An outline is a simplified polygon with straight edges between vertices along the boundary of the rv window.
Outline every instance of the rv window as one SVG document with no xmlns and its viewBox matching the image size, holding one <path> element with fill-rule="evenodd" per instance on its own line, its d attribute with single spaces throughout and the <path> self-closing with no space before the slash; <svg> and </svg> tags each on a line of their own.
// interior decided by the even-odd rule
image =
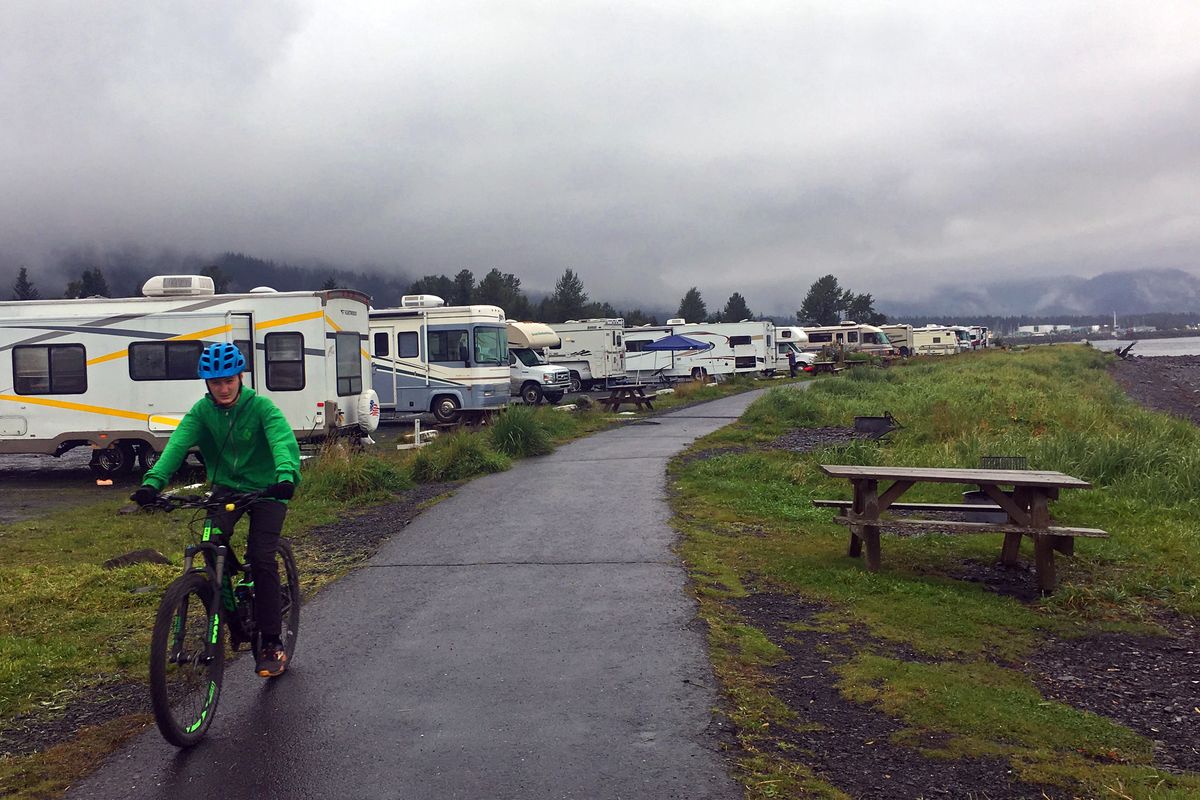
<svg viewBox="0 0 1200 800">
<path fill-rule="evenodd" d="M 642 352 L 645 344 L 648 343 L 644 340 L 626 340 L 625 345 L 627 352 Z"/>
<path fill-rule="evenodd" d="M 615 341 L 615 345 L 619 348 L 622 344 L 622 337 L 620 333 L 614 333 Z"/>
<path fill-rule="evenodd" d="M 862 342 L 866 344 L 889 345 L 892 343 L 885 333 L 875 332 L 868 332 L 870 331 L 862 333 Z"/>
<path fill-rule="evenodd" d="M 403 332 L 397 334 L 397 353 L 399 358 L 419 358 L 419 335 L 415 332 Z"/>
<path fill-rule="evenodd" d="M 356 395 L 362 393 L 362 364 L 360 356 L 360 339 L 358 334 L 353 332 L 340 332 L 335 334 L 335 351 L 337 378 L 337 390 L 338 396 Z"/>
<path fill-rule="evenodd" d="M 832 333 L 826 332 L 814 332 L 809 334 L 809 339 L 810 343 L 831 343 L 833 340 Z"/>
<path fill-rule="evenodd" d="M 373 339 L 374 355 L 380 357 L 389 355 L 389 333 L 381 331 L 374 334 Z"/>
<path fill-rule="evenodd" d="M 81 394 L 87 391 L 85 348 L 81 345 L 50 345 L 46 346 L 17 346 L 12 349 L 14 384 L 16 394 Z"/>
<path fill-rule="evenodd" d="M 735 369 L 751 369 L 756 367 L 756 356 L 735 356 Z"/>
<path fill-rule="evenodd" d="M 858 331 L 850 331 L 846 333 L 847 337 L 847 342 L 858 342 L 859 338 Z"/>
<path fill-rule="evenodd" d="M 266 383 L 269 391 L 301 391 L 305 385 L 305 373 L 303 335 L 299 333 L 288 332 L 268 333 L 264 338 L 266 358 Z"/>
<path fill-rule="evenodd" d="M 505 329 L 496 327 L 475 327 L 474 332 L 474 342 L 475 346 L 474 359 L 477 364 L 490 364 L 503 365 L 507 355 L 507 333 Z"/>
<path fill-rule="evenodd" d="M 430 331 L 428 335 L 428 360 L 432 363 L 457 363 L 461 364 L 469 362 L 468 331 L 464 329 L 455 329 L 451 330 Z"/>
<path fill-rule="evenodd" d="M 179 380 L 197 380 L 197 364 L 204 346 L 202 342 L 189 340 L 178 342 L 134 342 L 128 346 L 128 366 L 130 378 L 136 381 Z"/>
<path fill-rule="evenodd" d="M 747 345 L 751 344 L 751 336 L 731 336 L 728 343 L 732 346 Z"/>
<path fill-rule="evenodd" d="M 933 339 L 933 343 L 938 344 L 936 343 L 941 343 L 941 337 L 939 336 L 934 336 Z"/>
</svg>

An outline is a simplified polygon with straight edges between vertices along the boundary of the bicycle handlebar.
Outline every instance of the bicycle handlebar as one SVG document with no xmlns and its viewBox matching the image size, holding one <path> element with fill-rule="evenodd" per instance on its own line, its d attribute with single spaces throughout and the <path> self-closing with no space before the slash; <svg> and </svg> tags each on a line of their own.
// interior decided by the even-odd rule
<svg viewBox="0 0 1200 800">
<path fill-rule="evenodd" d="M 227 495 L 215 499 L 207 495 L 160 495 L 155 498 L 154 502 L 142 507 L 147 510 L 154 509 L 170 512 L 185 509 L 222 510 L 231 512 L 240 507 L 245 507 L 267 498 L 264 491 L 257 491 Z"/>
</svg>

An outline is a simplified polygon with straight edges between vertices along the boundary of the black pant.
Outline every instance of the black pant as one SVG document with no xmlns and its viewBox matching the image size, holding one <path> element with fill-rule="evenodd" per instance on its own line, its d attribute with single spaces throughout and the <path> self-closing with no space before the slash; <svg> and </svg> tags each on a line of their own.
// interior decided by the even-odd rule
<svg viewBox="0 0 1200 800">
<path fill-rule="evenodd" d="M 262 500 L 246 508 L 239 508 L 231 512 L 222 510 L 210 513 L 210 518 L 226 539 L 231 538 L 236 524 L 243 514 L 248 513 L 250 517 L 247 552 L 255 587 L 255 620 L 262 639 L 278 640 L 281 632 L 281 613 L 280 582 L 276 553 L 287 509 L 286 504 L 271 500 Z M 234 493 L 225 487 L 216 487 L 212 498 L 219 499 L 221 495 Z"/>
</svg>

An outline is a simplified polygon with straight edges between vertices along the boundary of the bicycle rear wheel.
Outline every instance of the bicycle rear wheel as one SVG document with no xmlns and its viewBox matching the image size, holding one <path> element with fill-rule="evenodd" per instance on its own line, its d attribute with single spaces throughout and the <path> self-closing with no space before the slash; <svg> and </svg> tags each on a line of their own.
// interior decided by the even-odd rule
<svg viewBox="0 0 1200 800">
<path fill-rule="evenodd" d="M 212 616 L 221 598 L 214 598 L 211 584 L 203 573 L 192 572 L 174 581 L 167 589 L 160 603 L 152 634 L 150 661 L 150 682 L 152 706 L 158 728 L 167 741 L 179 747 L 189 747 L 200 741 L 214 717 L 222 683 L 224 662 L 223 624 L 213 627 Z"/>
<path fill-rule="evenodd" d="M 290 666 L 294 651 L 299 628 L 301 603 L 299 578 L 293 552 L 289 540 L 280 538 L 278 549 L 278 553 L 282 566 L 280 578 L 281 608 L 282 621 L 281 630 L 281 640 Z"/>
</svg>

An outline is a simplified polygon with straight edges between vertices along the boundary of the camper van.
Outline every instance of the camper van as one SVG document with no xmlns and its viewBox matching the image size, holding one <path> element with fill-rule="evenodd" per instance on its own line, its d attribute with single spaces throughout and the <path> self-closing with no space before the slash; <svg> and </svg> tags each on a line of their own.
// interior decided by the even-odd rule
<svg viewBox="0 0 1200 800">
<path fill-rule="evenodd" d="M 544 355 L 547 349 L 560 343 L 560 336 L 549 326 L 542 323 L 509 321 L 507 327 L 509 340 L 510 392 L 511 396 L 520 396 L 526 404 L 536 405 L 544 399 L 551 403 L 559 403 L 570 386 L 569 370 L 561 366 L 549 364 Z"/>
<path fill-rule="evenodd" d="M 76 447 L 93 448 L 92 468 L 100 474 L 125 473 L 154 462 L 184 415 L 205 390 L 197 375 L 197 361 L 207 343 L 233 342 L 246 356 L 245 383 L 273 401 L 282 411 L 300 442 L 307 443 L 342 434 L 366 435 L 375 429 L 380 415 L 363 346 L 367 333 L 369 297 L 352 290 L 278 292 L 265 288 L 242 294 L 215 294 L 211 277 L 170 274 L 151 278 L 143 287 L 143 297 L 0 302 L 0 454 L 62 454 Z"/>
<path fill-rule="evenodd" d="M 776 370 L 783 370 L 788 368 L 788 352 L 794 353 L 798 364 L 808 366 L 814 363 L 816 355 L 803 349 L 808 342 L 808 338 L 802 328 L 794 327 L 775 327 L 776 343 Z"/>
<path fill-rule="evenodd" d="M 623 341 L 624 320 L 619 318 L 587 319 L 549 325 L 561 339 L 558 344 L 549 346 L 547 353 L 551 363 L 568 369 L 570 374 L 570 391 L 575 392 L 590 390 L 594 387 L 603 388 L 614 382 L 624 381 L 626 374 L 625 349 Z"/>
<path fill-rule="evenodd" d="M 665 326 L 644 326 L 625 329 L 626 362 L 627 374 L 636 381 L 646 381 L 689 377 L 695 380 L 703 380 L 711 377 L 744 373 L 771 373 L 777 368 L 774 324 L 767 321 L 711 324 L 689 323 L 682 319 L 670 319 Z M 704 347 L 690 350 L 670 351 L 645 350 L 645 345 L 671 335 L 681 335 L 703 343 Z"/>
<path fill-rule="evenodd" d="M 405 295 L 399 308 L 373 309 L 370 313 L 370 340 L 373 380 L 385 418 L 429 412 L 441 423 L 453 423 L 464 417 L 475 418 L 496 412 L 507 405 L 509 396 L 509 353 L 504 311 L 495 305 L 445 306 L 442 298 L 432 295 Z"/>
<path fill-rule="evenodd" d="M 804 349 L 814 351 L 825 349 L 840 350 L 846 352 L 862 352 L 874 355 L 887 356 L 895 354 L 895 349 L 883 330 L 875 326 L 848 321 L 835 325 L 803 328 L 808 338 L 808 343 Z"/>
</svg>

